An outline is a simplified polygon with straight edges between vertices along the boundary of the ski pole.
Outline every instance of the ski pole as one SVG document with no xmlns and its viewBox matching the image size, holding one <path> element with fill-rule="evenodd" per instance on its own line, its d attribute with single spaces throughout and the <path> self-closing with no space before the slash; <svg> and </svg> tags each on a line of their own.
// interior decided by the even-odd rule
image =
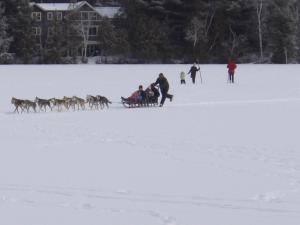
<svg viewBox="0 0 300 225">
<path fill-rule="evenodd" d="M 200 74 L 201 85 L 203 82 L 201 72 L 201 70 L 199 70 Z"/>
<path fill-rule="evenodd" d="M 203 83 L 201 71 L 199 63 L 198 65 L 199 70 L 201 85 Z"/>
</svg>

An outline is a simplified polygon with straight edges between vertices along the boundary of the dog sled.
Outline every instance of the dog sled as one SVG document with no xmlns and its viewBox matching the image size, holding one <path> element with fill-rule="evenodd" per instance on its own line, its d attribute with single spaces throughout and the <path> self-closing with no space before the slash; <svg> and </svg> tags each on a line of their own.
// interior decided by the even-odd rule
<svg viewBox="0 0 300 225">
<path fill-rule="evenodd" d="M 121 97 L 121 103 L 122 103 L 124 107 L 130 108 L 145 107 L 153 107 L 158 106 L 158 98 L 160 95 L 158 89 L 156 88 L 154 83 L 153 83 L 145 90 L 143 90 L 143 86 L 141 85 L 139 85 L 139 89 L 137 91 L 133 92 L 131 96 L 127 98 Z"/>
<path fill-rule="evenodd" d="M 121 97 L 121 103 L 122 103 L 124 107 L 129 108 L 149 107 L 154 107 L 158 106 L 158 98 L 152 97 L 154 98 L 147 98 L 144 100 L 136 100 L 128 98 Z"/>
</svg>

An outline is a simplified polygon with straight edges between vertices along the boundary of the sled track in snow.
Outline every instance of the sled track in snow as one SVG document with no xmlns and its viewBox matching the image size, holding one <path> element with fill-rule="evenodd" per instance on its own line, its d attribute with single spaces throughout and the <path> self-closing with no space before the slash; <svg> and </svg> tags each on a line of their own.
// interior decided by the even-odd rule
<svg viewBox="0 0 300 225">
<path fill-rule="evenodd" d="M 18 185 L 14 184 L 0 184 L 0 189 L 3 193 L 0 202 L 3 205 L 20 205 L 40 207 L 66 208 L 78 210 L 109 211 L 113 213 L 122 212 L 132 213 L 132 209 L 126 207 L 118 208 L 118 205 L 122 202 L 126 202 L 136 206 L 136 208 L 139 208 L 139 203 L 143 203 L 151 207 L 147 210 L 143 209 L 135 210 L 137 212 L 145 214 L 162 219 L 160 213 L 155 211 L 154 206 L 167 205 L 170 207 L 183 207 L 187 206 L 213 208 L 225 210 L 246 211 L 253 211 L 262 213 L 289 214 L 299 215 L 300 212 L 298 208 L 299 202 L 295 201 L 281 202 L 276 207 L 261 203 L 258 205 L 257 200 L 249 199 L 242 199 L 210 198 L 205 196 L 187 195 L 175 195 L 155 193 L 141 193 L 128 190 L 109 190 L 90 188 L 85 188 L 67 187 Z M 109 208 L 103 208 L 102 201 L 110 202 L 114 202 L 116 205 Z M 53 199 L 51 203 L 44 201 L 45 197 Z M 27 193 L 35 193 L 35 197 L 31 198 Z"/>
<path fill-rule="evenodd" d="M 262 104 L 266 104 L 287 103 L 295 103 L 299 102 L 300 104 L 300 98 L 279 98 L 277 99 L 273 98 L 275 99 L 271 99 L 243 100 L 213 101 L 196 102 L 192 103 L 170 103 L 170 104 L 163 107 L 183 107 L 204 106 L 220 106 L 239 105 L 243 105 Z M 110 109 L 105 109 L 108 110 L 114 109 L 112 110 L 121 109 L 150 109 L 161 108 L 157 106 L 153 107 L 138 107 L 126 108 L 123 106 L 118 102 L 112 102 L 115 104 L 110 107 Z M 0 115 L 18 115 L 18 113 L 15 113 L 10 111 L 6 111 L 4 112 L 0 112 Z M 49 111 L 47 112 L 36 112 L 39 113 L 73 113 L 69 111 L 64 111 L 60 112 L 56 111 Z M 87 110 L 77 111 L 73 111 L 76 112 L 101 112 L 101 110 L 89 110 L 85 109 Z M 28 112 L 30 113 L 22 112 L 24 113 L 19 113 L 19 115 L 33 114 L 33 112 Z"/>
<path fill-rule="evenodd" d="M 208 101 L 204 102 L 188 103 L 176 104 L 176 103 L 169 106 L 167 107 L 183 107 L 188 106 L 186 107 L 195 106 L 219 106 L 238 105 L 258 104 L 269 104 L 284 103 L 299 102 L 300 104 L 300 98 L 292 98 L 282 99 L 278 98 L 280 99 L 268 99 L 248 100 L 238 100 L 218 101 Z"/>
</svg>

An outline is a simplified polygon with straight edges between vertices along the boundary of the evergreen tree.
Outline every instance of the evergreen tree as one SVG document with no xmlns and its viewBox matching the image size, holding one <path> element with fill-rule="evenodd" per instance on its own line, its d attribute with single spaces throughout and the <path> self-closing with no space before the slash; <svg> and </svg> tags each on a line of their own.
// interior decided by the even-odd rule
<svg viewBox="0 0 300 225">
<path fill-rule="evenodd" d="M 115 26 L 111 21 L 110 19 L 106 18 L 102 18 L 102 19 L 98 27 L 98 35 L 97 40 L 99 43 L 99 48 L 101 57 L 99 62 L 101 62 L 103 56 L 112 55 L 119 55 L 127 56 L 129 50 L 128 35 L 126 31 L 120 27 Z"/>
<path fill-rule="evenodd" d="M 157 2 L 155 4 L 151 1 L 132 0 L 128 0 L 122 3 L 124 3 L 125 16 L 124 17 L 126 21 L 125 26 L 128 32 L 128 38 L 130 46 L 130 50 L 133 57 L 140 59 L 143 61 L 161 60 L 164 61 L 170 59 L 171 47 L 171 32 L 169 24 L 168 18 L 162 19 L 163 17 L 160 13 L 164 11 L 162 5 Z"/>
<path fill-rule="evenodd" d="M 66 28 L 62 22 L 60 20 L 54 19 L 52 22 L 45 45 L 44 47 L 43 45 L 43 59 L 44 63 L 55 64 L 60 64 L 64 62 L 63 58 L 67 55 L 68 45 L 67 46 L 68 40 L 68 38 L 66 32 Z"/>
<path fill-rule="evenodd" d="M 75 13 L 71 11 L 65 16 L 64 25 L 64 35 L 66 36 L 67 42 L 66 41 L 67 56 L 73 58 L 73 61 L 75 61 L 79 51 L 82 47 L 82 35 L 80 27 L 78 23 L 78 19 L 77 19 L 79 15 L 75 11 Z"/>
<path fill-rule="evenodd" d="M 216 0 L 216 11 L 215 18 L 212 29 L 211 34 L 211 38 L 217 37 L 217 39 L 213 53 L 213 57 L 219 62 L 227 62 L 228 58 L 235 58 L 237 59 L 243 56 L 252 51 L 251 49 L 253 44 L 250 40 L 256 40 L 254 34 L 256 34 L 256 25 L 253 24 L 255 13 L 255 9 L 253 0 L 234 0 L 229 2 L 225 1 L 217 2 Z"/>
<path fill-rule="evenodd" d="M 295 56 L 297 60 L 297 62 L 300 62 L 300 55 L 299 51 L 300 47 L 300 0 L 296 0 L 294 11 L 295 12 L 295 16 L 296 30 L 297 30 L 296 35 L 296 42 L 297 50 Z"/>
<path fill-rule="evenodd" d="M 296 40 L 297 30 L 297 26 L 295 15 L 293 10 L 297 1 L 291 0 L 282 1 L 280 0 L 274 0 L 269 2 L 268 7 L 268 16 L 267 20 L 268 26 L 268 40 L 270 49 L 272 56 L 271 60 L 275 63 L 288 63 L 289 59 L 293 59 L 295 56 L 295 52 L 297 49 Z"/>
<path fill-rule="evenodd" d="M 109 19 L 105 18 L 104 17 L 99 25 L 98 32 L 98 37 L 100 52 L 101 56 L 113 53 L 113 49 L 115 49 L 117 44 L 117 35 L 114 27 L 110 21 Z"/>
<path fill-rule="evenodd" d="M 8 21 L 9 26 L 8 30 L 8 34 L 13 37 L 13 40 L 10 47 L 10 52 L 15 53 L 17 57 L 21 59 L 25 63 L 29 63 L 33 61 L 33 57 L 35 52 L 35 42 L 32 33 L 32 28 L 31 9 L 29 4 L 29 0 L 4 0 L 6 7 L 6 14 Z"/>
<path fill-rule="evenodd" d="M 12 63 L 13 61 L 13 55 L 9 53 L 8 52 L 10 44 L 12 40 L 12 38 L 8 37 L 7 31 L 8 25 L 6 21 L 6 17 L 4 15 L 4 4 L 2 3 L 0 3 L 0 64 Z"/>
</svg>

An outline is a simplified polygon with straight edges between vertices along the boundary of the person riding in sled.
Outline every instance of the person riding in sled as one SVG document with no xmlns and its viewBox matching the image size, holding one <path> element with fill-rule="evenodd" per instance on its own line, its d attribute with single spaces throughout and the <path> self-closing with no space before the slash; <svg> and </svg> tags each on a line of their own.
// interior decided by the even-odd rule
<svg viewBox="0 0 300 225">
<path fill-rule="evenodd" d="M 160 95 L 159 90 L 156 88 L 154 83 L 152 83 L 145 91 L 148 99 L 150 103 L 156 103 L 158 102 L 158 98 Z"/>
<path fill-rule="evenodd" d="M 140 85 L 139 86 L 138 90 L 137 90 L 131 94 L 131 96 L 127 98 L 121 97 L 123 101 L 126 101 L 138 103 L 143 102 L 146 98 L 146 93 L 143 89 L 143 87 L 144 86 Z"/>
</svg>

